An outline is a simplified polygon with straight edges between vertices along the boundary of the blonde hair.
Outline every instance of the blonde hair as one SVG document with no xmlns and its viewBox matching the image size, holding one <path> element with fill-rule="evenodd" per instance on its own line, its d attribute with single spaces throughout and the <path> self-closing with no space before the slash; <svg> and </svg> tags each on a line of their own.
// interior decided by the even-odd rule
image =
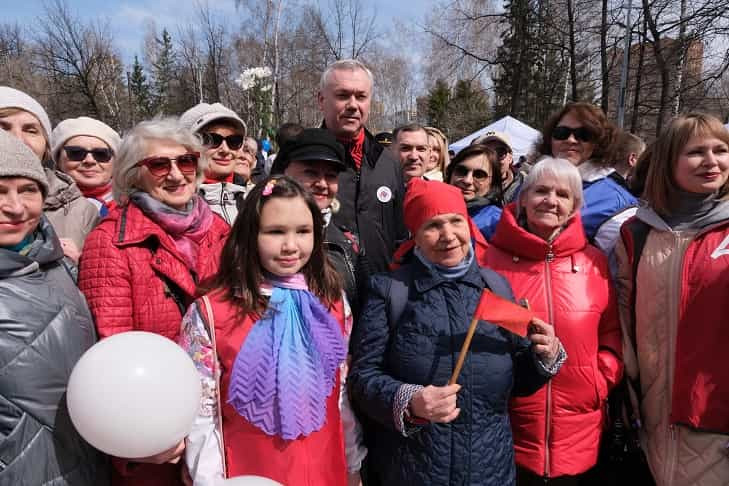
<svg viewBox="0 0 729 486">
<path fill-rule="evenodd" d="M 700 113 L 691 113 L 674 117 L 662 131 L 649 150 L 648 159 L 644 161 L 648 166 L 643 197 L 657 213 L 665 216 L 671 214 L 680 189 L 675 180 L 674 173 L 677 162 L 682 150 L 691 138 L 697 136 L 712 136 L 729 145 L 729 133 L 720 120 L 711 115 Z M 729 193 L 729 180 L 719 190 L 719 197 L 726 200 Z"/>
<path fill-rule="evenodd" d="M 446 136 L 438 129 L 434 127 L 424 127 L 427 134 L 429 138 L 436 140 L 440 147 L 440 155 L 438 163 L 438 168 L 441 172 L 445 174 L 445 169 L 450 163 L 450 158 L 448 152 L 448 144 Z"/>
</svg>

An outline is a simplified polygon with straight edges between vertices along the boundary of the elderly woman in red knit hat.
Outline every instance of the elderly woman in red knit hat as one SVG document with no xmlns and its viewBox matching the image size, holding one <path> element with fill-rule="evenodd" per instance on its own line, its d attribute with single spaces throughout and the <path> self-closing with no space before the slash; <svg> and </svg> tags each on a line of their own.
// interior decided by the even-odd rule
<svg viewBox="0 0 729 486">
<path fill-rule="evenodd" d="M 550 325 L 537 319 L 532 320 L 529 339 L 521 338 L 484 320 L 479 324 L 457 384 L 445 385 L 452 373 L 471 318 L 485 288 L 508 299 L 512 299 L 511 288 L 503 277 L 478 265 L 486 245 L 470 219 L 460 190 L 446 184 L 413 179 L 409 183 L 404 205 L 405 223 L 414 237 L 397 253 L 400 257 L 411 251 L 409 262 L 388 275 L 377 275 L 371 279 L 369 299 L 352 337 L 351 348 L 353 357 L 349 380 L 351 397 L 361 411 L 374 421 L 370 431 L 370 472 L 383 484 L 454 485 L 513 485 L 515 474 L 513 447 L 508 415 L 509 398 L 513 395 L 527 395 L 535 392 L 558 370 L 566 356 Z"/>
</svg>

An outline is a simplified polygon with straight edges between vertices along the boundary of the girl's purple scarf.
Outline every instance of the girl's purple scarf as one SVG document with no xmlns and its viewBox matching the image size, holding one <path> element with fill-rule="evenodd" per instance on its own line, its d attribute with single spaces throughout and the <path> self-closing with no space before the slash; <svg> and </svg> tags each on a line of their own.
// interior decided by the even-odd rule
<svg viewBox="0 0 729 486">
<path fill-rule="evenodd" d="M 346 357 L 347 352 L 341 326 L 309 289 L 302 274 L 286 278 L 272 277 L 267 281 L 274 287 L 268 306 L 261 319 L 253 325 L 235 360 L 231 374 L 228 401 L 242 417 L 269 435 L 277 435 L 289 441 L 307 435 L 322 428 L 326 420 L 327 399 L 333 390 L 338 369 Z"/>
<path fill-rule="evenodd" d="M 140 208 L 146 216 L 159 225 L 173 240 L 178 251 L 192 270 L 197 269 L 198 250 L 199 244 L 208 231 L 213 221 L 213 214 L 208 205 L 199 196 L 195 195 L 188 204 L 186 210 L 179 210 L 171 207 L 159 201 L 143 191 L 138 191 L 130 195 L 130 200 Z"/>
</svg>

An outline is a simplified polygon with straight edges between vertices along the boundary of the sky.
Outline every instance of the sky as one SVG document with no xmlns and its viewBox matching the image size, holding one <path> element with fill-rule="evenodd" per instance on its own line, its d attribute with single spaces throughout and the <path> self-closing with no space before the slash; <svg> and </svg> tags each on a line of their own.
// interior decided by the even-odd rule
<svg viewBox="0 0 729 486">
<path fill-rule="evenodd" d="M 193 18 L 196 7 L 196 0 L 66 0 L 73 14 L 86 20 L 95 19 L 110 19 L 116 45 L 121 49 L 124 60 L 129 63 L 141 50 L 145 24 L 153 20 L 158 28 L 167 27 L 174 33 L 178 24 L 184 24 Z M 377 13 L 378 28 L 389 29 L 394 18 L 405 19 L 413 19 L 413 11 L 418 11 L 417 7 L 432 4 L 434 0 L 411 0 L 407 2 L 400 2 L 389 0 L 362 0 L 363 4 L 374 8 Z M 43 0 L 0 0 L 1 12 L 0 22 L 18 23 L 22 26 L 31 26 L 38 17 L 43 15 L 44 5 Z M 232 27 L 237 27 L 246 15 L 244 9 L 236 9 L 234 0 L 208 0 L 213 12 L 227 19 Z M 322 3 L 322 9 L 328 4 L 327 0 L 314 0 Z"/>
</svg>

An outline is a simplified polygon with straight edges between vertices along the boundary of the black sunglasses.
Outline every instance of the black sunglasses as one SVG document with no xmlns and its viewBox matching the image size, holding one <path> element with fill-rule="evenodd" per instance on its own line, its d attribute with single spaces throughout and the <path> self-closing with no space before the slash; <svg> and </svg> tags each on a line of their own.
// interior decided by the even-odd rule
<svg viewBox="0 0 729 486">
<path fill-rule="evenodd" d="M 555 127 L 552 133 L 552 137 L 556 140 L 567 140 L 570 135 L 574 135 L 575 139 L 582 142 L 589 142 L 593 140 L 595 136 L 590 130 L 584 127 L 573 128 L 560 125 Z"/>
<path fill-rule="evenodd" d="M 484 181 L 491 177 L 485 170 L 481 169 L 470 169 L 462 165 L 459 165 L 454 168 L 453 172 L 453 176 L 458 178 L 462 178 L 467 177 L 469 173 L 473 173 L 473 180 Z"/>
<path fill-rule="evenodd" d="M 89 153 L 90 153 L 95 161 L 99 163 L 107 163 L 113 158 L 113 151 L 108 148 L 95 148 L 90 150 L 77 146 L 65 146 L 63 148 L 69 161 L 79 162 L 83 161 Z"/>
<path fill-rule="evenodd" d="M 217 148 L 225 141 L 229 149 L 234 150 L 240 149 L 244 142 L 245 137 L 242 135 L 230 135 L 226 137 L 214 132 L 202 133 L 203 144 L 207 147 L 212 148 Z"/>
</svg>

